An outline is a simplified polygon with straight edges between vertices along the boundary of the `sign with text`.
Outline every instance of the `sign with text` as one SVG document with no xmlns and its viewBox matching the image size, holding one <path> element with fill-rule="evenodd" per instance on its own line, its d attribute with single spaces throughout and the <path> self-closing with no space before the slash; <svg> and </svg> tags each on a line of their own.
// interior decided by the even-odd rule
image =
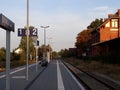
<svg viewBox="0 0 120 90">
<path fill-rule="evenodd" d="M 38 33 L 36 28 L 32 29 L 30 31 L 30 36 L 38 36 Z"/>
<path fill-rule="evenodd" d="M 19 28 L 18 31 L 18 36 L 26 36 L 26 30 L 23 28 Z"/>
<path fill-rule="evenodd" d="M 14 33 L 14 23 L 2 14 L 0 14 L 0 27 L 1 27 L 6 30 L 13 31 Z"/>
<path fill-rule="evenodd" d="M 26 29 L 22 28 L 18 28 L 18 36 L 26 36 Z M 36 28 L 32 29 L 30 29 L 30 31 L 29 35 L 32 36 L 38 36 L 38 32 Z"/>
</svg>

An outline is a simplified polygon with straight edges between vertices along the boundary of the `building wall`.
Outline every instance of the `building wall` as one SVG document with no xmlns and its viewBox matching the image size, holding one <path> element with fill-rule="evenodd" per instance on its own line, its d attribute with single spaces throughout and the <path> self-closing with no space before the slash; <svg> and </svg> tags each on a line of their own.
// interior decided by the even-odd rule
<svg viewBox="0 0 120 90">
<path fill-rule="evenodd" d="M 91 44 L 95 43 L 100 42 L 100 35 L 99 31 L 95 31 L 92 33 L 92 37 L 90 41 Z"/>
<path fill-rule="evenodd" d="M 112 19 L 112 17 L 109 21 L 102 26 L 100 28 L 100 42 L 107 41 L 113 39 L 118 38 L 119 31 L 118 33 L 119 27 L 118 28 L 119 25 L 118 24 L 120 24 L 118 19 L 115 20 L 118 20 L 116 25 L 118 26 L 117 27 L 113 27 L 113 25 L 111 25 L 116 23 L 113 23 L 111 19 Z"/>
<path fill-rule="evenodd" d="M 110 28 L 108 27 L 101 27 L 100 30 L 100 42 L 106 41 L 110 39 Z"/>
<path fill-rule="evenodd" d="M 116 38 L 118 38 L 118 31 L 111 31 L 110 33 L 111 35 L 110 40 Z"/>
<path fill-rule="evenodd" d="M 104 54 L 108 54 L 106 53 L 113 52 L 111 53 L 118 51 L 116 52 L 120 52 L 119 49 L 120 51 L 120 46 L 117 46 L 120 45 L 120 43 L 117 41 L 114 42 L 114 40 L 115 40 L 120 37 L 120 10 L 119 8 L 118 12 L 117 12 L 113 15 L 114 14 L 110 14 L 108 15 L 108 19 L 106 19 L 104 23 L 100 26 L 99 25 L 99 29 L 98 27 L 96 31 L 95 29 L 92 33 L 91 46 L 89 53 L 90 56 L 98 56 Z M 113 45 L 113 44 L 117 44 L 117 45 Z M 112 42 L 110 41 L 113 40 Z M 106 42 L 108 43 L 105 43 Z M 102 44 L 103 43 L 105 44 Z"/>
</svg>

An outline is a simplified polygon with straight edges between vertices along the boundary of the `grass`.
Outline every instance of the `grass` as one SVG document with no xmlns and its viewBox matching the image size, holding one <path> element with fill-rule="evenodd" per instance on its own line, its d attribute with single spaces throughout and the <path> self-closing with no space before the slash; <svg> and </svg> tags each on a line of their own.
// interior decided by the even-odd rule
<svg viewBox="0 0 120 90">
<path fill-rule="evenodd" d="M 26 65 L 26 60 L 22 61 L 13 61 L 10 63 L 10 67 L 11 69 L 14 68 L 21 66 Z M 5 70 L 5 66 L 6 68 L 5 63 L 6 62 L 1 62 L 0 65 L 0 72 L 6 71 Z M 35 60 L 29 60 L 29 64 L 35 63 Z"/>
<path fill-rule="evenodd" d="M 116 80 L 120 80 L 120 65 L 110 64 L 102 63 L 98 61 L 86 61 L 74 58 L 68 58 L 64 59 L 64 60 L 70 63 L 75 65 L 81 69 L 86 70 L 84 71 L 95 72 L 99 73 L 104 74 Z"/>
</svg>

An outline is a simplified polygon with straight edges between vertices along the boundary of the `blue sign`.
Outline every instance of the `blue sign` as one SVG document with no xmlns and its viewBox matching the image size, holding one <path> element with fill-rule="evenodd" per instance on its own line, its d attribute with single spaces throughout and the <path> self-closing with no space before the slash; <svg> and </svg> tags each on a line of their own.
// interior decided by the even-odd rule
<svg viewBox="0 0 120 90">
<path fill-rule="evenodd" d="M 26 30 L 23 28 L 18 28 L 18 36 L 26 36 Z"/>
<path fill-rule="evenodd" d="M 30 36 L 38 36 L 37 29 L 35 28 L 33 29 L 31 29 L 30 32 Z"/>
<path fill-rule="evenodd" d="M 22 28 L 18 28 L 18 36 L 26 36 L 26 29 Z M 34 29 L 30 29 L 30 31 L 29 35 L 32 36 L 38 36 L 38 31 L 35 27 Z"/>
</svg>

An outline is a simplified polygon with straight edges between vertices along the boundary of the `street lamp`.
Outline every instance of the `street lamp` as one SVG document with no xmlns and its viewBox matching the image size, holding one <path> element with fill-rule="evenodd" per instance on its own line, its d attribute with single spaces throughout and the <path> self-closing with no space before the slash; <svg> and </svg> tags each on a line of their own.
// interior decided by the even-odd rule
<svg viewBox="0 0 120 90">
<path fill-rule="evenodd" d="M 27 0 L 27 23 L 26 21 L 27 27 L 27 36 L 26 34 L 27 40 L 27 47 L 26 54 L 27 52 L 26 57 L 26 80 L 28 80 L 28 61 L 29 49 L 29 0 Z"/>
<path fill-rule="evenodd" d="M 50 27 L 48 26 L 41 26 L 41 28 L 44 28 L 44 51 L 43 56 L 43 60 L 46 60 L 46 28 Z"/>
</svg>

